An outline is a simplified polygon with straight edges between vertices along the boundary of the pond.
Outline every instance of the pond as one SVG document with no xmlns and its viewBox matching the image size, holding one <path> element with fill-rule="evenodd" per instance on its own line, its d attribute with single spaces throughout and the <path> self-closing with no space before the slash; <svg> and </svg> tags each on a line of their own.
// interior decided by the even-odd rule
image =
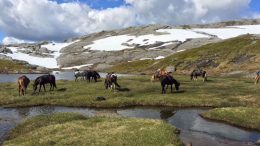
<svg viewBox="0 0 260 146">
<path fill-rule="evenodd" d="M 42 74 L 0 74 L 0 83 L 12 82 L 16 82 L 18 77 L 23 76 L 21 75 L 26 75 L 30 80 L 34 80 L 39 76 L 44 75 Z M 56 80 L 73 80 L 75 79 L 74 74 L 74 72 L 70 71 L 64 71 L 60 72 L 55 71 L 51 74 L 54 74 L 56 78 Z M 102 78 L 104 78 L 106 75 L 106 73 L 99 73 Z M 116 74 L 120 77 L 121 76 L 128 76 L 130 75 L 124 74 Z"/>
<path fill-rule="evenodd" d="M 73 112 L 80 113 L 88 117 L 92 117 L 96 115 L 104 114 L 108 114 L 126 117 L 146 118 L 153 119 L 161 119 L 172 125 L 173 125 L 181 130 L 180 136 L 182 140 L 186 143 L 192 142 L 193 146 L 204 146 L 215 145 L 213 146 L 221 145 L 225 145 L 229 146 L 236 145 L 253 145 L 260 137 L 260 132 L 246 130 L 235 127 L 222 123 L 214 122 L 206 120 L 200 117 L 199 114 L 203 112 L 207 111 L 207 109 L 183 109 L 161 108 L 140 108 L 114 109 L 101 109 L 79 108 L 70 107 L 50 106 L 36 106 L 38 107 L 18 108 L 0 108 L 0 145 L 4 140 L 8 132 L 24 119 L 30 117 L 42 114 L 51 114 L 61 112 Z"/>
</svg>

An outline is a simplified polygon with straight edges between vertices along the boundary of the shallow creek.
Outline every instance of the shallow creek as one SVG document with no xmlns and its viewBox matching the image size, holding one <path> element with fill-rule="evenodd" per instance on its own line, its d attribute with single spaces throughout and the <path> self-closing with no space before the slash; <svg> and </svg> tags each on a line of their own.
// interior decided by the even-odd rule
<svg viewBox="0 0 260 146">
<path fill-rule="evenodd" d="M 184 143 L 191 143 L 195 146 L 222 146 L 253 145 L 260 137 L 260 132 L 253 131 L 242 129 L 222 123 L 210 121 L 204 119 L 199 116 L 200 113 L 207 111 L 207 109 L 182 109 L 160 108 L 139 108 L 141 107 L 122 109 L 100 109 L 78 108 L 71 107 L 49 106 L 36 106 L 38 107 L 18 108 L 0 108 L 0 144 L 3 142 L 7 135 L 10 130 L 15 127 L 18 123 L 22 122 L 25 118 L 43 114 L 51 114 L 61 112 L 71 112 L 80 113 L 88 117 L 92 117 L 96 115 L 107 115 L 129 117 L 143 118 L 154 119 L 161 119 L 172 125 L 173 125 L 181 130 L 180 137 Z"/>
</svg>

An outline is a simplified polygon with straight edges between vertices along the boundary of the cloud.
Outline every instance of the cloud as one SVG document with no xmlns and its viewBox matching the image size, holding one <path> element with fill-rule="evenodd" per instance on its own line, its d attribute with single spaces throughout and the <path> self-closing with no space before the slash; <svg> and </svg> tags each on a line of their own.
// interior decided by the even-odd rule
<svg viewBox="0 0 260 146">
<path fill-rule="evenodd" d="M 34 43 L 31 41 L 22 40 L 12 37 L 4 37 L 2 41 L 2 44 L 6 45 L 10 44 L 14 44 L 27 43 Z"/>
<path fill-rule="evenodd" d="M 56 1 L 44 0 L 0 0 L 0 7 L 1 11 L 0 16 L 0 31 L 3 31 L 6 35 L 20 39 L 37 41 L 42 40 L 55 40 L 61 41 L 73 37 L 103 30 L 108 30 L 137 25 L 156 24 L 181 24 L 202 23 L 241 18 L 244 11 L 248 11 L 250 0 L 168 0 L 126 0 L 124 5 L 113 8 L 109 8 L 100 10 L 94 9 L 87 5 L 75 0 L 70 1 L 64 0 L 65 3 L 57 3 Z"/>
</svg>

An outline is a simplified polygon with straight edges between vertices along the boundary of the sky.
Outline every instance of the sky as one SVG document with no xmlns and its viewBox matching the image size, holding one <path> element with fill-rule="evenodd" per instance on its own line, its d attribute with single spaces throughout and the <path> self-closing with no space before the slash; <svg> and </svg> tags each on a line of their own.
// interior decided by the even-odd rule
<svg viewBox="0 0 260 146">
<path fill-rule="evenodd" d="M 229 20 L 236 20 L 244 18 L 260 18 L 260 0 L 177 0 L 36 0 L 0 0 L 0 7 L 1 11 L 0 16 L 0 42 L 5 43 L 4 44 L 47 40 L 48 41 L 63 41 L 70 38 L 104 30 L 110 30 L 129 27 L 130 26 L 136 26 L 152 24 L 164 24 L 171 25 L 207 23 L 217 22 Z"/>
</svg>

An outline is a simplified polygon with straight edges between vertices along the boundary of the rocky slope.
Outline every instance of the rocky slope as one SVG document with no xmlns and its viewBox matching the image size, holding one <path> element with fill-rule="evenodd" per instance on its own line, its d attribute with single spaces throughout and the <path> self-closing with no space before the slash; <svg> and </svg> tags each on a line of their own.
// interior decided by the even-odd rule
<svg viewBox="0 0 260 146">
<path fill-rule="evenodd" d="M 202 25 L 167 26 L 163 25 L 152 25 L 137 27 L 131 27 L 124 29 L 109 31 L 103 31 L 76 38 L 66 40 L 64 43 L 42 42 L 32 44 L 0 45 L 0 59 L 13 60 L 22 60 L 34 65 L 41 66 L 48 68 L 59 68 L 83 65 L 90 64 L 94 69 L 102 70 L 124 62 L 129 62 L 141 60 L 155 60 L 170 56 L 170 55 L 187 50 L 200 47 L 209 44 L 221 42 L 224 40 L 248 33 L 253 34 L 260 34 L 260 32 L 253 29 L 260 28 L 260 20 L 241 20 Z M 243 28 L 239 25 L 257 25 Z"/>
</svg>

